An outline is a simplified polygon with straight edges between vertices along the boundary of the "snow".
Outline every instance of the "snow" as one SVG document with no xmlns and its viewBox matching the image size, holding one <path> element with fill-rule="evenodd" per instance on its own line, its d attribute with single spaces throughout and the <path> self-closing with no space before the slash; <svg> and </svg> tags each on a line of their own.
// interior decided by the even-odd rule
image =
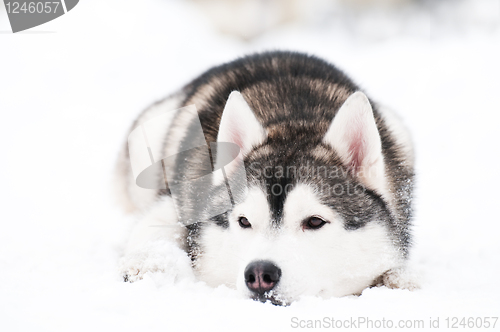
<svg viewBox="0 0 500 332">
<path fill-rule="evenodd" d="M 417 12 L 403 29 L 383 38 L 373 32 L 378 28 L 393 31 L 397 28 L 380 24 L 381 20 L 362 21 L 357 32 L 343 30 L 335 24 L 312 24 L 309 20 L 277 28 L 247 43 L 218 33 L 197 6 L 185 1 L 144 0 L 140 2 L 86 0 L 61 18 L 22 33 L 11 34 L 5 12 L 0 12 L 0 111 L 2 116 L 0 189 L 2 227 L 0 234 L 0 318 L 3 331 L 58 331 L 117 330 L 121 331 L 294 330 L 292 320 L 362 317 L 372 319 L 423 320 L 428 330 L 430 318 L 440 318 L 440 327 L 445 327 L 445 317 L 499 317 L 499 217 L 495 207 L 499 200 L 500 124 L 498 89 L 500 82 L 500 10 L 493 1 L 465 1 L 454 17 L 445 7 L 430 18 Z M 142 282 L 124 283 L 116 269 L 134 218 L 124 216 L 114 203 L 110 185 L 113 166 L 133 119 L 145 106 L 175 90 L 211 66 L 250 52 L 268 49 L 291 49 L 316 54 L 336 64 L 362 85 L 370 96 L 396 109 L 411 130 L 416 148 L 418 176 L 415 211 L 415 244 L 411 263 L 422 279 L 422 288 L 414 292 L 381 288 L 367 289 L 360 297 L 326 299 L 307 297 L 284 308 L 240 298 L 235 291 L 224 287 L 213 289 L 195 280 L 189 270 L 178 266 L 179 275 L 147 274 Z M 179 252 L 173 251 L 181 264 L 188 264 Z"/>
</svg>

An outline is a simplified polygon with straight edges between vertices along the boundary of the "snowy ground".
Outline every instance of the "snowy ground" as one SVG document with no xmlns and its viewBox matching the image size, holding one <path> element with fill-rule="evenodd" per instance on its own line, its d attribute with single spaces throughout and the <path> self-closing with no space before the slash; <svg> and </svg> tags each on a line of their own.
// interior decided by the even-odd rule
<svg viewBox="0 0 500 332">
<path fill-rule="evenodd" d="M 493 6 L 493 19 L 497 15 L 496 25 L 472 26 L 456 34 L 453 23 L 439 15 L 415 20 L 409 32 L 394 34 L 388 38 L 353 34 L 333 26 L 293 25 L 274 30 L 248 43 L 218 34 L 196 8 L 182 1 L 83 1 L 65 16 L 24 33 L 11 34 L 5 13 L 0 11 L 0 110 L 2 127 L 0 135 L 1 166 L 0 295 L 0 324 L 2 331 L 123 331 L 294 330 L 292 316 L 299 320 L 362 317 L 371 319 L 422 320 L 429 329 L 429 318 L 440 318 L 440 327 L 446 327 L 446 318 L 500 316 L 498 276 L 500 272 L 499 215 L 495 208 L 499 202 L 500 122 L 499 88 L 500 84 L 500 8 Z M 238 298 L 235 291 L 223 287 L 212 289 L 189 278 L 175 281 L 166 275 L 148 275 L 142 282 L 124 283 L 115 268 L 132 222 L 114 204 L 110 189 L 111 169 L 131 121 L 147 104 L 175 90 L 210 66 L 249 52 L 268 49 L 288 49 L 305 51 L 328 59 L 350 74 L 372 97 L 397 109 L 413 133 L 417 154 L 418 185 L 416 199 L 414 268 L 422 275 L 423 289 L 413 292 L 381 288 L 366 290 L 361 296 L 324 300 L 307 297 L 285 308 Z M 384 27 L 375 24 L 371 31 Z"/>
</svg>

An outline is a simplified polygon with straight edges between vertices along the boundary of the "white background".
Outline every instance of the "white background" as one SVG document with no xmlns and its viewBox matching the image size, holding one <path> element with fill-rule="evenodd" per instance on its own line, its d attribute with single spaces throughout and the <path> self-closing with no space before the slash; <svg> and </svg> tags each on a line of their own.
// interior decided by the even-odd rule
<svg viewBox="0 0 500 332">
<path fill-rule="evenodd" d="M 430 317 L 440 317 L 440 327 L 446 327 L 445 317 L 500 316 L 498 275 L 500 271 L 499 217 L 500 105 L 500 4 L 498 0 L 458 1 L 435 10 L 415 9 L 391 16 L 370 15 L 347 20 L 341 16 L 317 23 L 313 4 L 302 20 L 270 30 L 249 41 L 218 33 L 203 10 L 187 1 L 105 1 L 84 0 L 65 16 L 23 33 L 11 34 L 5 11 L 0 10 L 0 223 L 0 324 L 2 331 L 126 331 L 291 330 L 291 318 L 308 319 L 367 317 L 371 319 L 422 319 L 428 328 Z M 114 203 L 110 186 L 113 166 L 134 117 L 148 105 L 174 91 L 210 67 L 251 52 L 269 49 L 299 50 L 325 58 L 343 69 L 374 99 L 395 108 L 413 133 L 417 159 L 417 187 L 415 205 L 413 267 L 421 275 L 422 289 L 414 292 L 377 288 L 364 291 L 361 296 L 335 299 L 304 298 L 288 307 L 278 307 L 239 298 L 235 291 L 223 287 L 212 289 L 185 276 L 154 274 L 135 284 L 123 283 L 116 266 L 134 218 L 124 216 Z"/>
</svg>

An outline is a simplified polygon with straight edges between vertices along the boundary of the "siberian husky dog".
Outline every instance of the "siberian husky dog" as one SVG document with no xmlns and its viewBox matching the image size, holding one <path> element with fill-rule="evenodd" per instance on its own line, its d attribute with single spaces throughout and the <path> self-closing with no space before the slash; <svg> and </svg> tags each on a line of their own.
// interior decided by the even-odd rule
<svg viewBox="0 0 500 332">
<path fill-rule="evenodd" d="M 121 272 L 126 281 L 136 281 L 148 272 L 176 273 L 168 261 L 173 252 L 166 247 L 174 244 L 190 257 L 194 274 L 211 286 L 225 285 L 237 289 L 244 297 L 285 305 L 305 295 L 337 297 L 361 293 L 367 287 L 384 285 L 390 288 L 416 288 L 407 266 L 411 241 L 412 194 L 414 178 L 414 156 L 410 138 L 399 117 L 367 97 L 354 82 L 336 67 L 316 57 L 292 52 L 268 52 L 244 57 L 209 70 L 175 94 L 153 105 L 142 113 L 133 125 L 132 131 L 146 123 L 157 125 L 161 132 L 149 137 L 149 155 L 164 156 L 162 166 L 152 169 L 153 189 L 141 188 L 139 178 L 131 166 L 131 135 L 118 160 L 117 175 L 118 191 L 125 209 L 140 216 L 121 262 Z M 210 189 L 202 190 L 181 179 L 195 179 L 214 174 L 205 184 Z M 237 147 L 236 155 L 226 160 L 216 144 L 227 144 Z M 192 142 L 200 124 L 202 136 L 197 148 Z M 158 114 L 173 111 L 158 124 Z M 244 181 L 233 181 L 237 176 Z M 187 111 L 194 106 L 196 111 Z"/>
</svg>

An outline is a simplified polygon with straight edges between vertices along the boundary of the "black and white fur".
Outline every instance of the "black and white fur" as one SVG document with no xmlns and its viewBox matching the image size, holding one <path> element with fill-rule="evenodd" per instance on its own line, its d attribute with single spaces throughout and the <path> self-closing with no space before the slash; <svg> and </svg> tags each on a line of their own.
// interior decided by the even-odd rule
<svg viewBox="0 0 500 332">
<path fill-rule="evenodd" d="M 117 173 L 119 194 L 127 211 L 138 213 L 141 218 L 130 239 L 121 267 L 126 280 L 133 281 L 141 278 L 145 272 L 166 271 L 164 261 L 169 259 L 162 243 L 174 243 L 188 253 L 196 276 L 211 286 L 226 285 L 237 289 L 246 296 L 279 304 L 288 303 L 304 295 L 317 295 L 325 297 L 359 294 L 366 288 L 375 285 L 385 285 L 391 288 L 416 288 L 406 269 L 411 243 L 412 192 L 414 179 L 412 145 L 408 134 L 398 117 L 371 100 L 343 73 L 331 64 L 312 56 L 289 52 L 269 52 L 245 57 L 211 69 L 173 95 L 155 104 L 141 114 L 133 127 L 152 118 L 158 113 L 194 104 L 197 109 L 207 144 L 214 142 L 231 142 L 239 145 L 245 167 L 248 186 L 233 194 L 240 198 L 231 210 L 214 218 L 205 216 L 202 211 L 190 211 L 192 196 L 188 188 L 176 200 L 183 210 L 196 218 L 197 222 L 186 227 L 178 223 L 170 190 L 151 190 L 139 188 L 132 177 L 126 146 L 119 158 Z M 165 128 L 162 147 L 164 155 L 174 155 L 184 141 L 189 140 L 189 127 L 194 121 L 192 114 L 178 111 Z M 265 292 L 253 290 L 248 281 L 248 267 L 254 262 L 268 262 L 280 270 Z M 205 152 L 198 150 L 177 161 L 194 173 L 205 174 L 211 170 L 197 169 L 196 162 Z M 313 171 L 304 175 L 278 171 L 295 168 Z M 162 228 L 150 226 L 159 224 L 171 226 Z M 256 269 L 257 274 L 250 278 L 263 277 Z M 334 192 L 321 188 L 337 188 Z M 230 164 L 226 171 L 231 178 Z M 242 220 L 251 226 L 242 227 Z M 280 192 L 275 188 L 287 188 Z"/>
</svg>

